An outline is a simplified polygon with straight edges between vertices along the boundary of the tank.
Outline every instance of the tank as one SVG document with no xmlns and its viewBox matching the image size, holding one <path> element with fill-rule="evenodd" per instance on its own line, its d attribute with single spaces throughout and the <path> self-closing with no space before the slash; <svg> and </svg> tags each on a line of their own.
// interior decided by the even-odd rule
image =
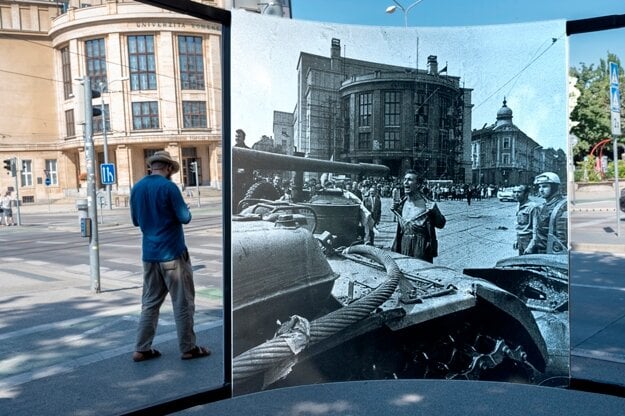
<svg viewBox="0 0 625 416">
<path fill-rule="evenodd" d="M 359 243 L 344 249 L 329 232 L 313 232 L 306 216 L 289 213 L 284 205 L 280 210 L 235 216 L 232 226 L 233 289 L 233 386 L 235 394 L 302 384 L 352 380 L 418 378 L 513 381 L 564 386 L 568 377 L 568 292 L 565 256 L 528 256 L 501 261 L 491 268 L 458 271 Z"/>
<path fill-rule="evenodd" d="M 309 209 L 304 211 L 309 217 L 309 225 L 319 232 L 326 231 L 335 236 L 337 244 L 347 246 L 359 240 L 364 233 L 360 225 L 367 214 L 358 198 L 346 194 L 340 189 L 323 189 L 312 192 L 304 189 L 304 173 L 325 173 L 376 176 L 385 176 L 389 174 L 389 168 L 381 165 L 359 163 L 355 164 L 298 157 L 235 147 L 232 151 L 234 173 L 233 182 L 233 212 L 245 215 L 255 212 L 267 212 L 267 210 L 284 213 L 284 204 L 277 200 L 282 194 L 269 182 L 253 182 L 251 171 L 260 170 L 290 172 L 294 174 L 292 199 L 295 204 Z M 300 214 L 296 209 L 291 209 L 292 214 Z M 313 212 L 314 219 L 310 217 Z M 312 225 L 313 220 L 316 225 Z"/>
</svg>

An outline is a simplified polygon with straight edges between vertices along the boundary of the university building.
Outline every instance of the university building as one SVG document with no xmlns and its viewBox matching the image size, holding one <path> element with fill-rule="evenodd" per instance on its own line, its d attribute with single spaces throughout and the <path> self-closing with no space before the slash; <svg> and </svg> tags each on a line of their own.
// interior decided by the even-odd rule
<svg viewBox="0 0 625 416">
<path fill-rule="evenodd" d="M 396 66 L 348 58 L 341 55 L 340 39 L 332 39 L 329 57 L 301 52 L 298 64 L 298 100 L 294 115 L 294 145 L 297 151 L 305 153 L 309 157 L 321 159 L 383 164 L 389 167 L 392 175 L 397 176 L 408 169 L 416 169 L 428 179 L 451 179 L 458 182 L 469 182 L 471 178 L 471 89 L 460 87 L 460 77 L 447 75 L 447 67 L 439 70 L 436 56 L 429 56 L 427 70 Z"/>
<path fill-rule="evenodd" d="M 115 164 L 117 176 L 113 189 L 113 195 L 128 195 L 130 188 L 147 173 L 145 160 L 158 150 L 166 150 L 181 164 L 181 170 L 172 179 L 181 186 L 195 185 L 195 176 L 190 169 L 191 162 L 197 162 L 199 185 L 219 188 L 221 181 L 221 149 L 222 131 L 220 48 L 221 28 L 216 24 L 128 0 L 76 0 L 62 1 L 22 0 L 12 1 L 0 0 L 0 54 L 2 61 L 0 84 L 3 99 L 0 103 L 0 159 L 19 158 L 18 182 L 20 198 L 24 203 L 84 195 L 86 191 L 86 164 L 83 134 L 84 124 L 80 124 L 78 79 L 88 76 L 94 89 L 101 93 L 101 97 L 93 100 L 94 107 L 102 109 L 104 114 L 93 119 L 96 166 L 104 162 L 104 142 L 106 138 L 109 162 Z M 15 181 L 4 169 L 0 177 L 0 191 L 14 186 Z M 222 0 L 204 0 L 200 3 L 222 8 Z"/>
<path fill-rule="evenodd" d="M 526 134 L 512 122 L 513 112 L 504 98 L 502 107 L 498 110 L 495 123 L 473 131 L 471 141 L 472 183 L 476 184 L 495 185 L 502 187 L 507 187 L 522 184 L 532 184 L 535 176 L 547 171 L 557 173 L 560 177 L 563 185 L 566 181 L 566 155 L 562 149 L 544 148 Z"/>
</svg>

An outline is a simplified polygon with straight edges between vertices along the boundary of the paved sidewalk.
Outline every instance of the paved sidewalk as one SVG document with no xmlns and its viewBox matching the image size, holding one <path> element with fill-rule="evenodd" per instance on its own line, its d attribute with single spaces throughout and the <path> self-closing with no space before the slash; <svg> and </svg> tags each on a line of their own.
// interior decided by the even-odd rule
<svg viewBox="0 0 625 416">
<path fill-rule="evenodd" d="M 569 202 L 570 236 L 571 247 L 573 251 L 588 252 L 625 253 L 625 214 L 616 208 L 616 196 L 613 190 L 600 189 L 577 191 L 571 196 L 575 199 Z"/>
<path fill-rule="evenodd" d="M 46 368 L 51 374 L 32 373 L 32 382 L 20 385 L 22 389 L 18 397 L 0 397 L 0 414 L 65 414 L 69 408 L 86 415 L 119 413 L 119 409 L 135 408 L 141 404 L 155 403 L 175 397 L 182 392 L 189 394 L 217 386 L 223 378 L 221 364 L 224 355 L 220 345 L 211 345 L 215 353 L 213 358 L 192 363 L 179 360 L 174 333 L 160 339 L 158 344 L 164 356 L 158 360 L 136 364 L 128 360 L 133 347 L 127 342 L 118 345 L 111 356 L 102 360 L 97 350 L 85 358 L 95 361 L 90 365 L 82 365 L 76 360 L 76 367 L 51 365 Z M 571 228 L 571 239 L 573 251 L 614 253 L 619 251 L 625 253 L 625 237 L 609 229 L 616 212 L 613 195 L 608 192 L 578 192 L 574 203 L 570 204 Z M 78 227 L 78 213 L 73 200 L 29 205 L 21 207 L 25 227 Z M 123 307 L 136 307 L 140 287 L 108 291 L 90 305 L 99 313 L 113 313 L 120 316 L 114 322 L 121 328 L 132 324 L 133 314 L 123 311 Z M 605 354 L 599 357 L 578 356 L 573 361 L 574 376 L 618 382 L 601 373 L 603 369 L 611 374 L 621 374 L 622 362 L 616 362 Z M 48 297 L 46 305 L 55 306 L 46 309 L 56 316 L 59 323 L 73 324 L 69 317 L 60 316 L 61 310 L 76 307 L 71 300 L 76 296 L 66 293 L 65 300 Z M 196 207 L 197 199 L 187 198 L 193 212 L 216 212 L 221 209 L 219 191 L 202 196 L 200 209 Z M 128 207 L 115 207 L 111 210 L 104 208 L 104 227 L 130 224 Z M 593 351 L 600 348 L 592 342 L 599 341 L 598 337 L 592 337 L 592 328 L 585 326 L 575 333 L 579 352 Z M 197 330 L 202 339 L 217 340 L 224 329 L 207 322 Z M 593 258 L 583 258 L 573 265 L 573 271 L 582 269 L 603 276 L 599 271 L 590 271 L 595 263 Z M 621 328 L 616 323 L 599 332 L 603 339 Z M 621 262 L 615 263 L 603 274 L 613 276 L 619 269 Z M 67 393 L 61 401 L 58 396 L 58 382 Z M 85 288 L 69 288 L 65 289 L 84 295 Z M 181 386 L 182 391 L 173 391 L 171 385 Z M 99 383 L 88 383 L 98 377 Z M 105 338 L 112 339 L 110 330 Z"/>
</svg>

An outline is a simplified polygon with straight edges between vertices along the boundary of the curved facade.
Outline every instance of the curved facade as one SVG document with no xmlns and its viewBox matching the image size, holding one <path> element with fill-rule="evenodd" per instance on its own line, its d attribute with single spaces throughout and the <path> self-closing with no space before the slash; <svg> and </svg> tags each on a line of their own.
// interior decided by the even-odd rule
<svg viewBox="0 0 625 416">
<path fill-rule="evenodd" d="M 463 137 L 466 119 L 470 119 L 470 106 L 465 106 L 465 91 L 459 88 L 457 79 L 431 74 L 416 73 L 402 74 L 391 72 L 376 71 L 372 74 L 352 77 L 341 84 L 340 93 L 344 119 L 342 156 L 347 157 L 353 162 L 381 163 L 390 167 L 392 172 L 398 174 L 408 169 L 415 169 L 429 179 L 451 179 L 461 182 L 465 182 L 465 147 Z"/>
<path fill-rule="evenodd" d="M 471 90 L 460 87 L 460 77 L 448 76 L 445 69 L 438 71 L 437 56 L 428 56 L 428 70 L 422 70 L 342 57 L 340 39 L 332 39 L 329 57 L 300 52 L 298 67 L 298 101 L 294 114 L 294 144 L 297 150 L 312 158 L 386 164 L 390 169 L 391 175 L 400 176 L 407 169 L 415 169 L 429 179 L 450 179 L 462 183 L 471 181 L 470 163 L 471 113 Z"/>
<path fill-rule="evenodd" d="M 41 80 L 42 88 L 34 92 L 28 84 L 20 85 L 23 96 L 36 95 L 45 101 L 46 113 L 37 136 L 28 134 L 38 123 L 22 126 L 12 134 L 17 140 L 0 142 L 0 152 L 5 157 L 15 157 L 28 162 L 30 180 L 24 180 L 24 171 L 21 176 L 20 196 L 27 202 L 47 197 L 74 196 L 86 191 L 86 165 L 83 135 L 78 99 L 78 79 L 90 77 L 93 89 L 102 91 L 102 97 L 93 100 L 93 106 L 104 110 L 104 115 L 93 119 L 96 166 L 104 162 L 105 125 L 109 163 L 116 164 L 117 182 L 112 186 L 114 195 L 127 195 L 133 184 L 146 174 L 145 159 L 158 150 L 167 150 L 181 163 L 181 170 L 172 179 L 182 185 L 197 185 L 189 164 L 197 161 L 199 185 L 221 187 L 221 111 L 220 26 L 212 23 L 130 1 L 83 1 L 79 4 L 92 3 L 89 7 L 70 8 L 49 7 L 49 29 L 39 31 L 40 43 L 22 43 L 19 50 L 32 49 L 28 55 L 30 64 L 43 68 L 46 80 Z M 11 7 L 41 8 L 43 1 L 12 2 Z M 54 173 L 49 187 L 42 184 L 43 170 Z M 0 106 L 20 105 L 27 111 L 28 103 L 17 96 L 17 103 L 4 103 Z M 11 178 L 3 178 L 3 184 L 11 185 Z M 33 36 L 20 29 L 19 36 Z M 23 68 L 22 76 L 34 71 Z M 0 49 L 8 45 L 0 41 Z M 209 5 L 220 6 L 210 0 Z"/>
</svg>

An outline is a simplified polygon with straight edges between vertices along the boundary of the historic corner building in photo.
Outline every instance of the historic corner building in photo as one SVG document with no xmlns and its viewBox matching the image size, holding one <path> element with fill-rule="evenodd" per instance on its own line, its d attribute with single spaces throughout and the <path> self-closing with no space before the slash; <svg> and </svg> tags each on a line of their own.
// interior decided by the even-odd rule
<svg viewBox="0 0 625 416">
<path fill-rule="evenodd" d="M 20 197 L 25 203 L 46 199 L 78 196 L 86 193 L 86 165 L 83 125 L 79 124 L 78 79 L 88 76 L 94 90 L 101 91 L 101 97 L 93 100 L 93 106 L 104 110 L 103 115 L 93 119 L 96 166 L 104 162 L 104 141 L 107 141 L 108 161 L 116 166 L 116 183 L 112 187 L 113 195 L 128 195 L 130 188 L 147 173 L 145 160 L 157 150 L 166 150 L 181 164 L 181 170 L 172 179 L 181 186 L 196 185 L 196 176 L 190 167 L 197 164 L 199 185 L 220 188 L 221 176 L 221 27 L 216 24 L 128 0 L 10 1 L 0 0 L 0 54 L 2 61 L 0 84 L 3 99 L 0 103 L 0 159 L 16 157 L 20 162 L 18 177 Z M 0 176 L 0 189 L 4 191 L 16 183 L 4 170 Z M 221 8 L 220 0 L 201 2 Z"/>
<path fill-rule="evenodd" d="M 497 111 L 495 123 L 472 131 L 471 143 L 472 183 L 476 184 L 495 185 L 502 187 L 507 187 L 522 184 L 532 184 L 535 176 L 546 171 L 557 173 L 564 184 L 566 180 L 566 154 L 562 149 L 544 148 L 526 134 L 512 122 L 513 110 L 507 106 L 507 102 L 504 98 L 502 107 Z"/>
<path fill-rule="evenodd" d="M 407 169 L 416 169 L 428 179 L 449 179 L 463 183 L 471 181 L 471 89 L 460 86 L 460 78 L 448 75 L 446 67 L 439 70 L 436 56 L 429 55 L 426 69 L 410 68 L 348 58 L 341 55 L 341 40 L 336 38 L 331 40 L 329 57 L 300 52 L 298 66 L 298 100 L 293 117 L 294 135 L 293 146 L 311 158 L 340 160 L 355 163 L 374 163 L 389 166 L 392 175 L 397 176 Z"/>
</svg>

